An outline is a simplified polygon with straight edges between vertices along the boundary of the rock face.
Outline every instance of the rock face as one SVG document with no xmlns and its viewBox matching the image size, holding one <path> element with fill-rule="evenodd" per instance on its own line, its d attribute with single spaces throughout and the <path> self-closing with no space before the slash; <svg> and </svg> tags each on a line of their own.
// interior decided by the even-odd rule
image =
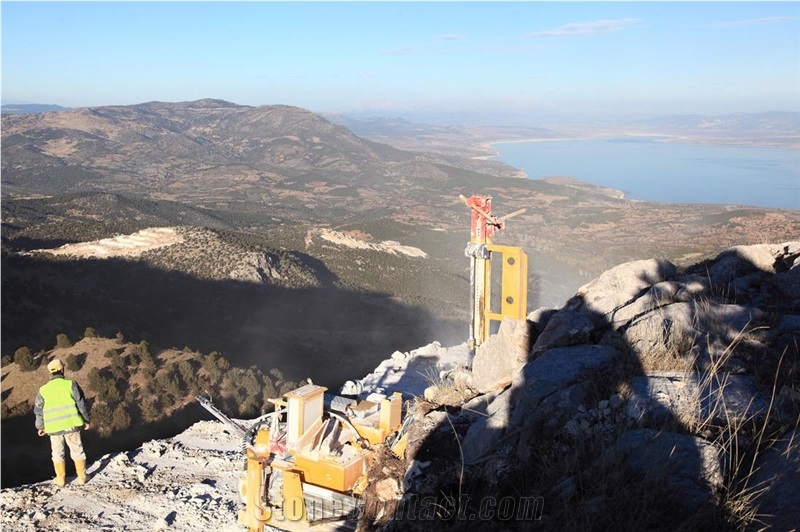
<svg viewBox="0 0 800 532">
<path fill-rule="evenodd" d="M 787 432 L 759 457 L 752 477 L 748 479 L 748 487 L 756 493 L 755 505 L 758 509 L 762 523 L 767 529 L 784 531 L 795 530 L 800 522 L 800 427 Z"/>
<path fill-rule="evenodd" d="M 722 425 L 726 423 L 740 423 L 746 420 L 762 419 L 766 416 L 770 406 L 765 392 L 759 391 L 751 375 L 713 375 L 696 372 L 657 371 L 647 375 L 634 377 L 631 381 L 630 393 L 627 409 L 627 415 L 645 425 L 664 426 L 676 412 L 680 413 L 684 424 L 707 424 Z"/>
<path fill-rule="evenodd" d="M 726 471 L 724 463 L 724 453 L 721 447 L 704 439 L 688 435 L 660 431 L 653 429 L 633 429 L 622 434 L 603 459 L 619 462 L 650 482 L 664 483 L 670 490 L 681 494 L 681 505 L 684 510 L 691 511 L 708 502 L 717 503 L 723 490 Z"/>
<path fill-rule="evenodd" d="M 229 274 L 229 279 L 238 280 L 260 284 L 269 284 L 275 281 L 283 278 L 274 265 L 272 259 L 269 255 L 263 253 L 249 252 L 243 259 Z"/>
<path fill-rule="evenodd" d="M 536 409 L 545 399 L 583 379 L 587 372 L 591 372 L 609 364 L 619 355 L 619 351 L 612 347 L 604 345 L 579 345 L 567 347 L 559 347 L 548 350 L 541 356 L 527 364 L 515 375 L 512 390 L 518 405 L 524 405 L 524 408 L 515 408 L 514 415 L 511 420 L 513 426 L 530 426 L 536 418 Z"/>
<path fill-rule="evenodd" d="M 530 349 L 530 324 L 525 321 L 514 320 L 507 318 L 501 322 L 498 334 L 491 337 L 477 348 L 472 366 L 473 380 L 472 378 L 473 387 L 481 393 L 485 393 L 494 390 L 502 390 L 511 384 L 511 377 L 515 371 L 523 365 L 527 360 Z"/>
<path fill-rule="evenodd" d="M 471 498 L 513 496 L 545 497 L 541 529 L 650 529 L 752 527 L 752 512 L 767 511 L 778 530 L 798 522 L 796 494 L 798 450 L 796 424 L 800 416 L 800 299 L 797 291 L 800 263 L 800 241 L 771 245 L 741 246 L 721 252 L 715 259 L 683 269 L 663 260 L 642 260 L 615 267 L 586 285 L 560 309 L 539 309 L 529 314 L 525 341 L 519 327 L 507 323 L 479 349 L 472 367 L 472 382 L 479 395 L 455 411 L 434 410 L 424 417 L 426 430 L 409 449 L 409 460 L 431 462 L 424 474 L 413 476 L 405 488 L 408 494 L 437 493 L 456 498 L 468 491 Z M 749 480 L 768 487 L 760 497 L 752 497 L 740 480 L 751 468 L 760 471 Z M 788 427 L 785 437 L 773 445 L 772 434 Z M 532 346 L 524 357 L 519 351 L 524 342 Z"/>
<path fill-rule="evenodd" d="M 628 305 L 651 287 L 674 276 L 676 272 L 676 268 L 670 261 L 650 259 L 622 264 L 603 273 L 596 279 L 580 288 L 577 293 L 577 297 L 581 298 L 586 308 L 613 321 L 615 312 Z"/>
</svg>

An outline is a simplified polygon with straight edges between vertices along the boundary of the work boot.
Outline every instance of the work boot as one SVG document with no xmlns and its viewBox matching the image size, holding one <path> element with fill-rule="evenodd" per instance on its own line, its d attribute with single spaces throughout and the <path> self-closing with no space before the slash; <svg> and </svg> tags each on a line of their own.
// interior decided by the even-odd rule
<svg viewBox="0 0 800 532">
<path fill-rule="evenodd" d="M 86 460 L 75 460 L 75 466 L 76 472 L 78 477 L 77 482 L 80 486 L 86 484 L 87 480 L 86 469 L 85 470 L 86 464 Z"/>
<path fill-rule="evenodd" d="M 63 487 L 66 483 L 66 465 L 63 461 L 61 462 L 54 462 L 54 466 L 56 477 L 53 482 L 57 485 Z"/>
</svg>

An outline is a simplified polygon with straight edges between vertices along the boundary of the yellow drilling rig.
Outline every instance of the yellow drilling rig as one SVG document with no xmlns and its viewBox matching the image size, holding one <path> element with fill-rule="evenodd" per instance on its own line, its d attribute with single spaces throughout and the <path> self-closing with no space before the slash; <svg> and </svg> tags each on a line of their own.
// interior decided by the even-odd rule
<svg viewBox="0 0 800 532">
<path fill-rule="evenodd" d="M 385 445 L 400 458 L 404 457 L 410 421 L 409 402 L 403 400 L 402 391 L 395 391 L 389 396 L 374 394 L 364 399 L 330 395 L 325 387 L 315 385 L 310 382 L 271 401 L 275 410 L 257 419 L 247 428 L 226 416 L 205 397 L 196 397 L 200 404 L 243 439 L 247 473 L 240 479 L 240 494 L 245 506 L 239 513 L 238 522 L 252 532 L 261 532 L 268 526 L 290 531 L 335 529 L 342 530 L 342 521 L 353 523 L 362 507 L 361 496 L 367 487 L 367 470 L 375 454 L 369 451 Z M 461 197 L 471 212 L 471 238 L 464 253 L 470 260 L 471 316 L 469 345 L 471 352 L 491 335 L 493 323 L 507 317 L 525 320 L 527 309 L 527 256 L 521 248 L 494 245 L 491 240 L 495 232 L 504 227 L 505 220 L 522 213 L 523 209 L 501 218 L 491 215 L 491 197 L 485 196 Z M 499 292 L 493 295 L 492 271 L 500 271 Z"/>
<path fill-rule="evenodd" d="M 366 473 L 371 455 L 368 450 L 377 445 L 388 445 L 399 457 L 403 456 L 407 438 L 403 399 L 399 392 L 372 400 L 361 400 L 325 394 L 327 388 L 309 383 L 287 393 L 280 399 L 273 399 L 274 411 L 258 419 L 250 428 L 246 429 L 220 412 L 205 397 L 197 397 L 201 404 L 243 438 L 247 460 L 245 476 L 240 479 L 240 494 L 245 504 L 237 520 L 251 531 L 262 531 L 266 525 L 286 530 L 324 529 L 325 525 L 356 516 L 359 510 L 359 497 L 366 487 Z"/>
<path fill-rule="evenodd" d="M 524 213 L 526 209 L 520 209 L 500 218 L 492 215 L 491 197 L 474 195 L 466 199 L 463 195 L 459 197 L 471 210 L 471 225 L 470 240 L 465 250 L 465 254 L 470 260 L 470 270 L 471 316 L 469 332 L 469 346 L 471 353 L 489 337 L 493 330 L 492 325 L 501 321 L 505 317 L 522 320 L 527 317 L 527 286 L 528 264 L 527 253 L 520 247 L 496 245 L 491 242 L 495 232 L 504 228 L 506 220 Z M 493 269 L 500 269 L 498 298 L 493 298 Z"/>
</svg>

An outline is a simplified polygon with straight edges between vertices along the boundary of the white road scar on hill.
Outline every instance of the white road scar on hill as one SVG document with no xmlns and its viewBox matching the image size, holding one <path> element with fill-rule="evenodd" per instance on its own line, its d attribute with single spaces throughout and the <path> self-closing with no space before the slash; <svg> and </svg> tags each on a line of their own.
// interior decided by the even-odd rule
<svg viewBox="0 0 800 532">
<path fill-rule="evenodd" d="M 64 255 L 82 258 L 92 257 L 97 258 L 130 257 L 136 257 L 146 251 L 181 243 L 183 242 L 183 237 L 173 227 L 163 227 L 161 228 L 148 228 L 129 235 L 121 235 L 114 237 L 95 241 L 64 245 L 58 248 L 34 250 L 30 253 L 48 253 L 56 255 Z"/>
<path fill-rule="evenodd" d="M 318 230 L 319 236 L 323 239 L 334 244 L 357 249 L 371 250 L 388 253 L 394 255 L 402 254 L 412 257 L 428 258 L 426 252 L 416 247 L 402 245 L 398 242 L 394 241 L 385 241 L 378 243 L 371 243 L 346 233 L 326 229 Z M 312 243 L 312 230 L 306 236 L 306 250 Z"/>
</svg>

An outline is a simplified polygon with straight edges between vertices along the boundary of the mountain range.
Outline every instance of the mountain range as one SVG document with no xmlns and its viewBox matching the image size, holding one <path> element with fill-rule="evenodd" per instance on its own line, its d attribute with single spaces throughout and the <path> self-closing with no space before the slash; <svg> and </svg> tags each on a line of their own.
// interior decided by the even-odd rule
<svg viewBox="0 0 800 532">
<path fill-rule="evenodd" d="M 41 113 L 59 111 L 68 110 L 69 108 L 53 104 L 10 104 L 3 103 L 1 109 L 1 114 L 22 114 Z"/>
<path fill-rule="evenodd" d="M 778 134 L 800 136 L 800 112 L 771 111 L 758 113 L 735 113 L 717 116 L 689 115 L 666 116 L 632 122 L 642 126 L 663 128 L 667 130 L 696 131 L 713 131 L 735 133 L 745 133 Z"/>
<path fill-rule="evenodd" d="M 337 287 L 381 294 L 421 306 L 439 316 L 463 316 L 467 285 L 463 249 L 469 237 L 469 214 L 458 195 L 491 194 L 498 214 L 525 209 L 496 240 L 521 246 L 532 256 L 529 284 L 533 304 L 556 303 L 587 279 L 622 260 L 665 255 L 679 260 L 693 261 L 721 245 L 766 238 L 775 242 L 800 231 L 799 213 L 738 206 L 658 204 L 628 201 L 619 193 L 562 178 L 539 180 L 518 179 L 509 165 L 456 155 L 468 139 L 457 127 L 449 137 L 446 128 L 426 128 L 399 120 L 387 124 L 373 120 L 367 130 L 388 140 L 411 139 L 429 151 L 409 151 L 364 138 L 307 110 L 283 105 L 255 107 L 208 99 L 191 102 L 152 102 L 139 105 L 86 108 L 2 117 L 2 192 L 4 260 L 17 252 L 105 238 L 160 226 L 194 226 L 222 231 L 222 240 L 255 242 L 263 250 L 295 252 L 304 264 L 320 265 Z M 427 259 L 392 256 L 372 250 L 339 247 L 309 236 L 322 227 L 348 232 L 367 242 L 395 241 L 424 250 Z M 552 130 L 493 129 L 473 128 L 471 149 L 510 135 L 553 135 Z M 16 349 L 8 328 L 3 326 L 4 346 Z M 78 332 L 89 324 L 73 324 Z M 416 338 L 418 345 L 433 338 Z M 24 260 L 37 265 L 39 258 Z"/>
</svg>

